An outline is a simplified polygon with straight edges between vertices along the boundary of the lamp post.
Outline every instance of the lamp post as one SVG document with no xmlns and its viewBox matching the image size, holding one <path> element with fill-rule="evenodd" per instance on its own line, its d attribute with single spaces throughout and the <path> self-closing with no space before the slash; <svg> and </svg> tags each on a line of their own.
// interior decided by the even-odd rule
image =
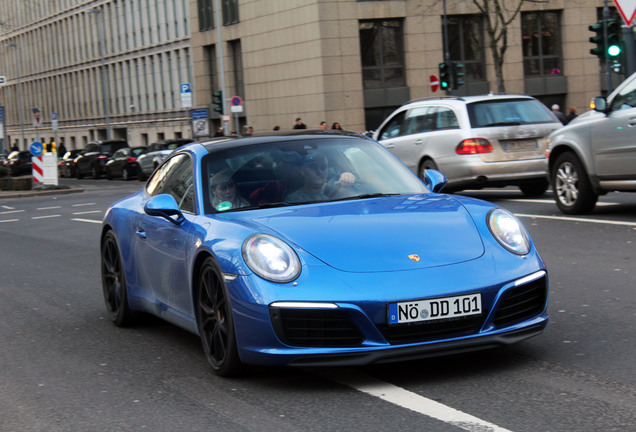
<svg viewBox="0 0 636 432">
<path fill-rule="evenodd" d="M 86 12 L 101 15 L 97 17 L 97 26 L 98 38 L 99 52 L 101 60 L 101 81 L 104 115 L 105 119 L 106 137 L 107 141 L 111 139 L 111 132 L 109 120 L 109 96 L 107 93 L 105 60 L 104 55 L 103 26 L 103 19 L 102 10 L 96 7 L 87 10 Z"/>
<path fill-rule="evenodd" d="M 22 106 L 21 86 L 20 55 L 18 47 L 16 43 L 8 43 L 6 46 L 10 48 L 14 48 L 14 59 L 16 67 L 17 81 L 17 109 L 18 113 L 21 132 L 21 142 L 24 146 L 25 140 L 25 136 Z"/>
</svg>

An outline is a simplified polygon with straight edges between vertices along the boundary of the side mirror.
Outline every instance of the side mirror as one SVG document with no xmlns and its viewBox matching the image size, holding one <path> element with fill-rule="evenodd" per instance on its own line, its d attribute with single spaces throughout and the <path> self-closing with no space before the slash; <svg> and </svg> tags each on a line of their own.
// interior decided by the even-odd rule
<svg viewBox="0 0 636 432">
<path fill-rule="evenodd" d="M 168 194 L 161 194 L 151 198 L 145 205 L 144 208 L 145 213 L 151 216 L 159 216 L 164 218 L 177 225 L 183 222 L 185 218 L 179 208 L 173 196 Z"/>
<path fill-rule="evenodd" d="M 594 100 L 594 110 L 604 113 L 607 111 L 607 100 L 603 97 L 595 97 Z"/>
<path fill-rule="evenodd" d="M 440 193 L 442 189 L 446 186 L 447 182 L 447 178 L 440 172 L 436 170 L 432 169 L 427 169 L 425 172 L 424 184 L 433 192 L 436 193 Z"/>
</svg>

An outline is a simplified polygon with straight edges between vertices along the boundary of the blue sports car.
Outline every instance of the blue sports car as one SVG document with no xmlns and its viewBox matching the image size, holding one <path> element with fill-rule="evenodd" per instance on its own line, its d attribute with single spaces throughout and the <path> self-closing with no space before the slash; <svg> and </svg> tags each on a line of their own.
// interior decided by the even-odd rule
<svg viewBox="0 0 636 432">
<path fill-rule="evenodd" d="M 541 333 L 547 323 L 548 273 L 525 228 L 508 210 L 469 197 L 440 194 L 446 180 L 439 171 L 427 170 L 422 181 L 375 141 L 356 133 L 329 131 L 300 131 L 277 135 L 228 138 L 186 145 L 169 156 L 140 191 L 112 205 L 105 215 L 101 237 L 101 267 L 104 299 L 110 319 L 118 326 L 131 325 L 139 313 L 151 313 L 200 336 L 206 358 L 217 375 L 235 375 L 247 364 L 274 365 L 351 365 L 404 360 L 492 347 L 518 342 Z"/>
</svg>

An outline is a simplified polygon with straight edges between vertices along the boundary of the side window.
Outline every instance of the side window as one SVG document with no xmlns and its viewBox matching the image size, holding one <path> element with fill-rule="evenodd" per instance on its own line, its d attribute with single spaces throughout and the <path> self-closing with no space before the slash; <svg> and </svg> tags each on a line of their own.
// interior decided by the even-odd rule
<svg viewBox="0 0 636 432">
<path fill-rule="evenodd" d="M 453 129 L 458 129 L 459 127 L 458 121 L 456 116 L 453 110 L 449 108 L 445 107 L 440 107 L 437 109 L 436 122 L 436 130 Z"/>
<path fill-rule="evenodd" d="M 434 129 L 434 107 L 422 107 L 420 108 L 415 108 L 410 111 L 406 121 L 405 134 L 406 135 L 429 132 Z"/>
<path fill-rule="evenodd" d="M 382 130 L 378 136 L 379 141 L 396 137 L 400 135 L 400 131 L 404 120 L 406 111 L 402 111 L 393 117 Z"/>
<path fill-rule="evenodd" d="M 629 84 L 625 86 L 615 98 L 612 104 L 611 110 L 613 111 L 632 108 L 636 107 L 636 79 L 633 79 Z"/>
<path fill-rule="evenodd" d="M 189 156 L 185 154 L 180 154 L 172 158 L 158 169 L 149 181 L 146 189 L 149 194 L 153 196 L 165 193 L 172 195 L 183 212 L 195 213 L 194 198 L 194 188 L 193 169 L 192 162 Z"/>
</svg>

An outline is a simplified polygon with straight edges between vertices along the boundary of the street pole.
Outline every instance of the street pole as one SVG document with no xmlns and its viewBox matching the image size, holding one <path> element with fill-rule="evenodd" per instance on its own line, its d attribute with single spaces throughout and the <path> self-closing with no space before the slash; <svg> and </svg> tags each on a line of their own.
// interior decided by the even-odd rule
<svg viewBox="0 0 636 432">
<path fill-rule="evenodd" d="M 447 69 L 450 71 L 451 67 L 451 63 L 449 47 L 448 26 L 448 22 L 446 6 L 446 0 L 443 0 L 443 34 L 445 51 L 444 54 L 444 61 L 447 65 Z M 448 90 L 447 88 L 447 95 L 451 95 L 455 84 L 452 79 L 452 72 L 451 74 L 451 80 L 450 85 Z"/>
<path fill-rule="evenodd" d="M 109 103 L 108 99 L 105 61 L 104 52 L 103 29 L 103 19 L 102 10 L 96 7 L 85 11 L 88 13 L 98 14 L 97 21 L 98 42 L 101 67 L 101 82 L 103 102 L 103 107 L 105 120 L 106 136 L 107 141 L 111 139 L 111 132 L 109 120 Z"/>
<path fill-rule="evenodd" d="M 636 49 L 634 41 L 634 34 L 632 28 L 624 24 L 623 23 L 622 30 L 622 38 L 624 45 L 624 53 L 623 55 L 624 59 L 625 77 L 628 77 L 636 71 Z"/>
<path fill-rule="evenodd" d="M 607 84 L 607 94 L 609 95 L 612 90 L 612 84 L 611 69 L 608 52 L 608 27 L 609 13 L 608 0 L 604 0 L 603 19 L 603 25 L 604 39 L 605 43 L 603 48 L 604 52 L 604 56 L 606 68 Z"/>
<path fill-rule="evenodd" d="M 18 108 L 17 108 L 19 119 L 21 134 L 21 145 L 25 145 L 25 135 L 24 126 L 22 105 L 21 86 L 21 75 L 20 64 L 21 58 L 17 44 L 18 43 L 10 43 L 6 46 L 14 49 L 14 60 L 16 65 L 17 83 L 17 102 Z M 20 148 L 20 146 L 17 147 Z"/>
<path fill-rule="evenodd" d="M 227 95 L 226 90 L 224 66 L 224 55 L 222 35 L 221 27 L 222 23 L 221 18 L 221 12 L 219 0 L 215 0 L 215 23 L 217 31 L 217 50 L 219 54 L 219 58 L 220 82 L 222 94 L 222 109 L 223 107 L 222 115 L 227 115 L 226 97 Z M 228 129 L 229 121 L 223 121 L 224 134 L 228 136 Z"/>
</svg>

